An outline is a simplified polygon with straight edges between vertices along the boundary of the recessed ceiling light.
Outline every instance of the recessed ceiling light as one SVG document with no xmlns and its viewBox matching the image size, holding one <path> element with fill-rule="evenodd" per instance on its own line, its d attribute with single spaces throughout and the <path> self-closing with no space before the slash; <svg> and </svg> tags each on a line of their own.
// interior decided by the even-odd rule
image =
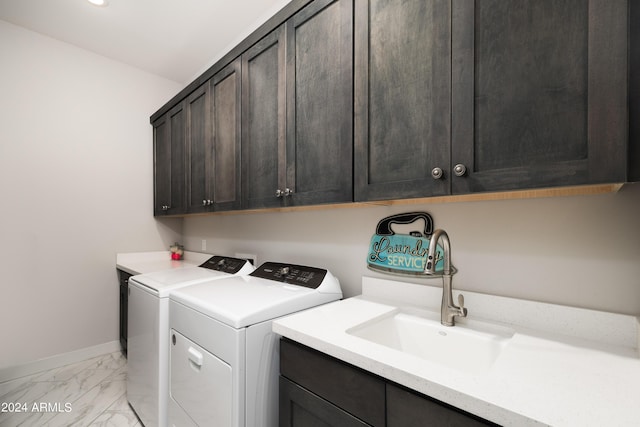
<svg viewBox="0 0 640 427">
<path fill-rule="evenodd" d="M 86 0 L 89 2 L 94 5 L 98 6 L 102 6 L 103 7 L 108 5 L 108 1 L 106 0 Z"/>
</svg>

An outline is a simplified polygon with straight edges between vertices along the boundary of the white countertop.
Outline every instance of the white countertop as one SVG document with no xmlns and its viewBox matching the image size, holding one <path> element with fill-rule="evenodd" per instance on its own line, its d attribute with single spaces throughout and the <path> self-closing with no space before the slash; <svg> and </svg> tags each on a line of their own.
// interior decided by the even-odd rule
<svg viewBox="0 0 640 427">
<path fill-rule="evenodd" d="M 171 251 L 154 251 L 155 252 L 119 253 L 116 256 L 116 268 L 134 275 L 147 273 L 171 269 L 188 267 L 200 265 L 214 255 L 195 252 L 184 251 L 183 260 L 171 260 Z"/>
<path fill-rule="evenodd" d="M 565 426 L 640 426 L 640 360 L 638 356 L 639 326 L 636 317 L 486 295 L 464 291 L 465 305 L 469 311 L 469 319 L 479 319 L 508 325 L 515 333 L 489 370 L 480 374 L 469 374 L 382 346 L 347 333 L 347 329 L 401 307 L 414 307 L 439 312 L 441 287 L 410 284 L 371 278 L 363 278 L 363 295 L 322 306 L 285 317 L 274 322 L 273 330 L 277 333 L 390 380 L 502 425 L 517 426 L 540 425 Z"/>
</svg>

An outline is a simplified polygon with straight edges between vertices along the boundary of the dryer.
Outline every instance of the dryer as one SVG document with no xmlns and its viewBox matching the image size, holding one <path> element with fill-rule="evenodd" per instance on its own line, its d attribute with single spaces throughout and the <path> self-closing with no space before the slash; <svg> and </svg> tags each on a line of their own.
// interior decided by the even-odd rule
<svg viewBox="0 0 640 427">
<path fill-rule="evenodd" d="M 240 427 L 276 427 L 278 419 L 279 336 L 272 332 L 272 320 L 301 310 L 341 299 L 342 293 L 339 282 L 328 270 L 306 266 L 266 262 L 249 275 L 189 286 L 170 292 L 170 372 L 169 425 L 177 427 L 193 426 Z"/>
<path fill-rule="evenodd" d="M 169 291 L 204 281 L 210 282 L 252 272 L 254 268 L 247 260 L 220 256 L 213 256 L 199 266 L 196 266 L 164 271 L 160 271 L 133 276 L 129 279 L 128 292 L 128 347 L 127 400 L 145 426 L 150 427 L 158 426 L 163 427 L 167 425 L 168 378 L 169 372 L 168 358 L 169 346 Z"/>
</svg>

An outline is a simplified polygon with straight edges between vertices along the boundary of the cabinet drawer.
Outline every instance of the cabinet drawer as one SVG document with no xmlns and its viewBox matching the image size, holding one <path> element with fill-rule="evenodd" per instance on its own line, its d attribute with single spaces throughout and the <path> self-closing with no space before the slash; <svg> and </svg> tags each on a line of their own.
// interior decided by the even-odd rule
<svg viewBox="0 0 640 427">
<path fill-rule="evenodd" d="M 379 378 L 314 350 L 285 339 L 281 343 L 281 374 L 289 379 L 373 426 L 385 426 L 385 382 Z"/>
<path fill-rule="evenodd" d="M 369 425 L 327 401 L 281 376 L 280 379 L 280 427 L 300 427 L 319 426 L 342 427 L 367 427 Z"/>
<path fill-rule="evenodd" d="M 387 427 L 466 427 L 497 426 L 497 425 L 462 411 L 431 398 L 391 384 L 387 384 Z"/>
</svg>

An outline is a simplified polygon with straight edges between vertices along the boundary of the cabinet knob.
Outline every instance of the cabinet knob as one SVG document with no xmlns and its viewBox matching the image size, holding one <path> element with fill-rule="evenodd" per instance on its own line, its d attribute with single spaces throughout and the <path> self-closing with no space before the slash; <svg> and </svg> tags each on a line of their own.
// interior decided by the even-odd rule
<svg viewBox="0 0 640 427">
<path fill-rule="evenodd" d="M 275 193 L 275 196 L 279 198 L 282 197 L 283 197 L 284 193 L 282 190 L 278 189 L 277 189 Z"/>
<path fill-rule="evenodd" d="M 206 200 L 202 200 L 202 204 L 203 206 L 207 206 L 208 205 L 208 201 Z"/>
<path fill-rule="evenodd" d="M 466 166 L 462 164 L 458 164 L 454 166 L 454 172 L 456 176 L 461 177 L 465 175 L 467 170 Z"/>
<path fill-rule="evenodd" d="M 434 179 L 440 179 L 443 177 L 443 173 L 444 174 L 442 169 L 438 167 L 436 167 L 432 169 L 431 174 Z"/>
<path fill-rule="evenodd" d="M 166 205 L 163 205 L 161 209 L 164 211 L 168 211 L 166 210 L 170 209 L 170 206 Z"/>
<path fill-rule="evenodd" d="M 293 194 L 293 190 L 289 189 L 291 188 L 286 188 L 283 193 L 284 196 L 291 196 Z"/>
</svg>

